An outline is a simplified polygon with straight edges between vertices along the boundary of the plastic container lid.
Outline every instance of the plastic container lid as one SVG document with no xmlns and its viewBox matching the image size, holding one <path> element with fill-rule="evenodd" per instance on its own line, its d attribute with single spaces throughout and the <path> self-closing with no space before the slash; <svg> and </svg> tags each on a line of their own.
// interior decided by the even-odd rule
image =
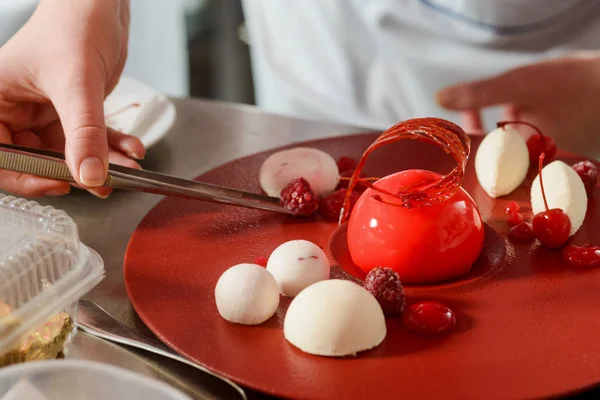
<svg viewBox="0 0 600 400">
<path fill-rule="evenodd" d="M 0 400 L 4 400 L 4 396 L 10 399 L 26 399 L 36 400 L 42 395 L 41 400 L 103 400 L 107 399 L 116 400 L 142 399 L 147 400 L 192 400 L 188 396 L 164 383 L 124 369 L 105 364 L 95 362 L 72 360 L 50 360 L 11 366 L 0 369 Z M 37 399 L 33 394 L 37 394 Z"/>
<path fill-rule="evenodd" d="M 53 315 L 72 306 L 104 277 L 104 265 L 100 256 L 80 242 L 76 224 L 66 213 L 49 206 L 42 206 L 35 202 L 0 194 L 0 357 L 19 341 L 25 335 L 48 321 Z M 70 315 L 74 326 L 76 315 Z M 76 314 L 75 306 L 70 314 Z"/>
</svg>

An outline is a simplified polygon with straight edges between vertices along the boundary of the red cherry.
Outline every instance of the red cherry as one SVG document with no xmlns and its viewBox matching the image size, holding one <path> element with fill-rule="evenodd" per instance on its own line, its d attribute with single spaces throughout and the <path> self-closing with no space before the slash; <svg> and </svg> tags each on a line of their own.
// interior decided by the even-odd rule
<svg viewBox="0 0 600 400">
<path fill-rule="evenodd" d="M 588 244 L 581 246 L 572 244 L 567 246 L 563 250 L 563 260 L 577 267 L 595 267 L 600 266 L 600 246 L 592 246 Z"/>
<path fill-rule="evenodd" d="M 408 329 L 417 333 L 430 335 L 446 333 L 455 327 L 456 321 L 456 317 L 452 310 L 440 303 L 432 301 L 428 301 L 410 305 L 404 312 L 403 317 L 403 322 Z"/>
<path fill-rule="evenodd" d="M 531 136 L 527 141 L 527 145 L 529 152 L 530 157 L 530 161 L 533 165 L 538 160 L 541 154 L 546 154 L 547 159 L 549 160 L 556 154 L 557 148 L 556 144 L 554 139 L 550 137 L 541 135 L 542 133 Z"/>
<path fill-rule="evenodd" d="M 345 172 L 352 171 L 356 168 L 356 162 L 355 160 L 351 158 L 346 156 L 341 156 L 337 161 L 337 162 L 338 169 L 340 173 L 341 174 Z"/>
<path fill-rule="evenodd" d="M 536 134 L 529 137 L 526 143 L 528 148 L 531 164 L 534 164 L 538 161 L 541 154 L 545 153 L 547 162 L 548 161 L 553 158 L 557 151 L 557 147 L 554 139 L 548 136 L 543 135 L 540 129 L 536 126 L 528 122 L 522 121 L 504 121 L 497 123 L 498 128 L 513 124 L 516 125 L 525 125 L 530 127 L 536 131 Z"/>
<path fill-rule="evenodd" d="M 509 214 L 508 221 L 509 225 L 511 226 L 515 226 L 521 223 L 524 219 L 521 213 L 517 212 L 512 212 Z"/>
<path fill-rule="evenodd" d="M 551 248 L 558 248 L 565 244 L 570 236 L 571 224 L 569 217 L 562 209 L 556 208 L 549 210 L 545 194 L 542 177 L 543 162 L 545 154 L 543 152 L 539 158 L 539 178 L 542 196 L 546 211 L 538 213 L 534 216 L 532 223 L 533 230 L 537 239 L 545 246 Z"/>
<path fill-rule="evenodd" d="M 461 276 L 469 271 L 481 252 L 484 234 L 482 221 L 474 200 L 461 188 L 453 195 L 447 199 L 427 206 L 409 207 L 395 206 L 399 199 L 390 195 L 380 193 L 369 187 L 360 197 L 350 215 L 347 231 L 347 241 L 350 254 L 354 263 L 366 273 L 378 266 L 385 265 L 398 273 L 404 284 L 421 284 L 438 282 Z M 406 170 L 385 177 L 375 183 L 375 187 L 386 192 L 397 192 L 432 180 L 439 179 L 440 175 L 431 171 L 417 170 Z"/>
<path fill-rule="evenodd" d="M 268 258 L 263 256 L 258 256 L 260 257 L 255 258 L 253 262 L 251 263 L 259 265 L 263 267 L 266 267 L 268 262 Z"/>
<path fill-rule="evenodd" d="M 520 205 L 515 201 L 513 200 L 509 202 L 505 210 L 506 215 L 507 214 L 510 214 L 515 212 L 519 212 L 520 210 Z"/>
<path fill-rule="evenodd" d="M 530 224 L 526 222 L 521 222 L 521 223 L 511 228 L 509 232 L 509 236 L 514 239 L 518 241 L 526 242 L 530 242 L 535 239 L 535 235 L 532 228 Z"/>
<path fill-rule="evenodd" d="M 533 230 L 538 240 L 545 246 L 549 248 L 558 248 L 565 244 L 570 236 L 571 224 L 567 214 L 561 209 L 556 208 L 542 212 L 535 215 L 532 222 Z"/>
</svg>

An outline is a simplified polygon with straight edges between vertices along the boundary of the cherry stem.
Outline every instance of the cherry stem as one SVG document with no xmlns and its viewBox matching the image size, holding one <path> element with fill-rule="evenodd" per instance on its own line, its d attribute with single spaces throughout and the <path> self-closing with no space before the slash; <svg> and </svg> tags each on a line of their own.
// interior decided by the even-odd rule
<svg viewBox="0 0 600 400">
<path fill-rule="evenodd" d="M 109 114 L 105 115 L 106 116 L 104 117 L 109 119 L 114 117 L 132 108 L 136 108 L 140 106 L 140 104 L 138 103 L 132 103 L 128 105 Z"/>
<path fill-rule="evenodd" d="M 550 210 L 549 209 L 545 193 L 544 188 L 542 177 L 543 161 L 545 157 L 545 153 L 542 152 L 540 155 L 538 169 L 539 167 L 539 177 L 541 189 L 542 196 L 544 203 L 546 211 Z"/>
<path fill-rule="evenodd" d="M 543 138 L 544 136 L 539 128 L 533 124 L 525 121 L 520 121 L 516 120 L 514 121 L 502 121 L 497 123 L 497 127 L 499 128 L 503 128 L 507 125 L 523 125 L 528 126 L 535 130 L 538 135 Z"/>
</svg>

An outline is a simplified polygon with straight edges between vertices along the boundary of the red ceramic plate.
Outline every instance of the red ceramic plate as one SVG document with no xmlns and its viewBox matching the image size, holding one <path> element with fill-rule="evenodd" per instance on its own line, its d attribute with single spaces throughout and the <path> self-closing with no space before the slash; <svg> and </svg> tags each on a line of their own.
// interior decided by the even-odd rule
<svg viewBox="0 0 600 400">
<path fill-rule="evenodd" d="M 303 353 L 284 340 L 282 325 L 289 300 L 283 300 L 278 313 L 263 325 L 252 327 L 230 324 L 219 317 L 214 300 L 214 287 L 221 273 L 234 264 L 250 262 L 257 256 L 266 256 L 284 241 L 301 238 L 312 241 L 327 249 L 332 263 L 334 276 L 349 276 L 339 266 L 360 276 L 349 260 L 344 239 L 345 231 L 334 223 L 300 220 L 270 213 L 189 200 L 166 199 L 156 206 L 141 223 L 131 239 L 125 259 L 125 280 L 131 301 L 142 319 L 157 336 L 175 350 L 203 365 L 244 385 L 282 397 L 312 399 L 404 398 L 415 399 L 483 399 L 536 398 L 570 393 L 600 382 L 600 269 L 573 269 L 561 262 L 560 253 L 528 244 L 514 244 L 506 239 L 508 228 L 503 210 L 511 198 L 520 202 L 526 218 L 530 218 L 528 194 L 534 170 L 522 186 L 508 198 L 494 201 L 487 197 L 478 185 L 471 161 L 463 185 L 476 201 L 486 223 L 484 252 L 468 277 L 441 285 L 407 288 L 408 300 L 432 299 L 444 302 L 457 312 L 458 328 L 455 333 L 437 338 L 417 336 L 406 331 L 398 319 L 388 319 L 388 334 L 382 345 L 355 358 L 338 359 L 318 357 Z M 375 151 L 365 168 L 368 176 L 382 176 L 406 168 L 423 168 L 446 174 L 453 166 L 452 161 L 433 145 L 416 141 L 402 141 Z M 261 153 L 226 164 L 201 176 L 200 180 L 258 192 L 258 169 L 269 153 Z M 323 140 L 302 144 L 319 148 L 336 157 L 347 155 L 357 158 L 377 136 L 369 134 Z M 596 211 L 595 201 L 591 199 L 586 221 L 576 238 L 600 242 L 600 216 Z M 580 159 L 559 153 L 559 157 L 570 164 Z M 481 139 L 473 137 L 473 155 Z"/>
</svg>

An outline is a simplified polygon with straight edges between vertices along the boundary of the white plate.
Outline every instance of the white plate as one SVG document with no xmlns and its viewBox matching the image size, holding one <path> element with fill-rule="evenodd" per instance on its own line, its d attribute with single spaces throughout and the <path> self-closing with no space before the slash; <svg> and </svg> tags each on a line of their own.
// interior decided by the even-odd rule
<svg viewBox="0 0 600 400">
<path fill-rule="evenodd" d="M 105 100 L 106 125 L 118 131 L 136 136 L 142 141 L 146 148 L 150 148 L 166 135 L 175 121 L 176 113 L 174 105 L 166 96 L 131 78 L 122 77 L 114 90 Z M 140 106 L 125 108 L 134 103 Z"/>
</svg>

